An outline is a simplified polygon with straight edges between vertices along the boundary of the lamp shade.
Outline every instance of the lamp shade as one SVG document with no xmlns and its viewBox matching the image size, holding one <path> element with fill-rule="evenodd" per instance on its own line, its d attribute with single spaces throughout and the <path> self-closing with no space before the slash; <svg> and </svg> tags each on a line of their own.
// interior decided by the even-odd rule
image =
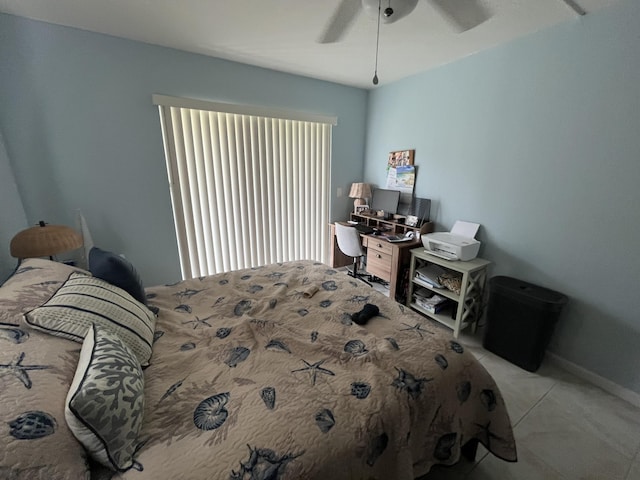
<svg viewBox="0 0 640 480">
<path fill-rule="evenodd" d="M 370 185 L 366 183 L 352 183 L 349 195 L 350 198 L 354 198 L 354 213 L 358 213 L 358 206 L 366 204 L 363 199 L 372 197 L 371 189 Z"/>
<path fill-rule="evenodd" d="M 372 196 L 371 188 L 369 184 L 365 183 L 352 183 L 349 195 L 350 198 L 358 199 L 362 199 L 369 198 Z"/>
<path fill-rule="evenodd" d="M 10 255 L 17 258 L 28 258 L 52 256 L 60 253 L 79 248 L 83 245 L 83 240 L 81 235 L 73 229 L 67 226 L 61 225 L 50 225 L 40 221 L 38 226 L 31 227 L 21 231 L 14 236 L 10 243 Z"/>
</svg>

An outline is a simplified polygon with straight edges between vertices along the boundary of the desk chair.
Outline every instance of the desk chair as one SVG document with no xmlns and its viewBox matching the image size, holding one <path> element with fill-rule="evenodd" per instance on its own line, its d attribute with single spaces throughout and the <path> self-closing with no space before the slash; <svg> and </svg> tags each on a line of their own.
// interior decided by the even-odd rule
<svg viewBox="0 0 640 480">
<path fill-rule="evenodd" d="M 368 277 L 367 274 L 358 272 L 358 265 L 363 257 L 365 256 L 365 252 L 361 242 L 360 234 L 355 227 L 348 226 L 335 222 L 335 231 L 337 243 L 339 248 L 345 255 L 353 258 L 353 262 L 352 271 L 348 273 L 355 278 L 357 278 L 371 286 L 371 283 L 370 283 L 361 277 Z"/>
</svg>

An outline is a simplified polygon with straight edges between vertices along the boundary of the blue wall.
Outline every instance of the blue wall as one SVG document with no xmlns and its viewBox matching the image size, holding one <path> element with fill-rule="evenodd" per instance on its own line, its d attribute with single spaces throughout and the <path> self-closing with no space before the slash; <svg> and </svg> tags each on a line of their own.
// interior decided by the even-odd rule
<svg viewBox="0 0 640 480">
<path fill-rule="evenodd" d="M 310 112 L 338 117 L 338 126 L 333 129 L 331 219 L 344 218 L 351 207 L 351 199 L 335 196 L 338 188 L 346 189 L 350 183 L 361 179 L 364 147 L 367 91 L 150 45 L 0 14 L 0 131 L 4 134 L 7 151 L 30 224 L 42 220 L 73 225 L 77 209 L 81 209 L 88 223 L 96 245 L 125 254 L 137 267 L 147 285 L 177 280 L 180 275 L 158 111 L 150 99 L 153 93 Z"/>
<path fill-rule="evenodd" d="M 382 186 L 385 182 L 385 163 L 389 151 L 415 148 L 416 195 L 434 199 L 433 211 L 439 230 L 448 230 L 456 219 L 481 222 L 482 255 L 493 262 L 492 272 L 527 280 L 565 293 L 572 299 L 557 328 L 551 349 L 558 355 L 640 393 L 640 319 L 636 290 L 640 285 L 640 56 L 640 1 L 626 0 L 615 6 L 439 68 L 375 90 L 371 95 L 368 114 L 365 179 Z"/>
<path fill-rule="evenodd" d="M 27 224 L 26 217 L 17 186 L 4 144 L 4 140 L 0 130 L 0 246 L 1 250 L 0 257 L 0 284 L 11 274 L 17 264 L 17 260 L 9 256 L 9 242 L 16 232 L 26 228 Z"/>
</svg>

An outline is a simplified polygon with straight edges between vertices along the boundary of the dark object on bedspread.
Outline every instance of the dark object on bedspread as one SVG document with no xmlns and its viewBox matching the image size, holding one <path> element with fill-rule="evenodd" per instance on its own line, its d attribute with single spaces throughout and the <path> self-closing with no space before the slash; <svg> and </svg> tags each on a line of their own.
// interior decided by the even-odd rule
<svg viewBox="0 0 640 480">
<path fill-rule="evenodd" d="M 451 338 L 451 334 L 350 277 L 321 264 L 292 262 L 189 280 L 147 290 L 149 302 L 159 310 L 151 365 L 145 372 L 145 419 L 140 439 L 143 445 L 136 458 L 143 470 L 118 474 L 116 478 L 142 480 L 159 478 L 228 479 L 271 478 L 278 479 L 412 479 L 427 473 L 434 463 L 454 464 L 479 441 L 498 457 L 511 461 L 516 460 L 515 444 L 504 402 L 492 378 L 465 347 Z M 370 304 L 381 312 L 362 326 L 355 324 L 350 313 Z M 313 285 L 319 288 L 313 296 L 304 295 Z"/>
<path fill-rule="evenodd" d="M 366 324 L 368 320 L 379 314 L 379 308 L 375 305 L 370 304 L 366 304 L 360 311 L 355 313 L 351 315 L 352 320 L 358 325 L 362 325 Z"/>
</svg>

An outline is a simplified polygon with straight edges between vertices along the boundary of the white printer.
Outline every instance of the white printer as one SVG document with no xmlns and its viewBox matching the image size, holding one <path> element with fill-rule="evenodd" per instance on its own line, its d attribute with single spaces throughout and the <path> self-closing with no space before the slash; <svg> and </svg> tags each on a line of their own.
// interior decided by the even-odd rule
<svg viewBox="0 0 640 480">
<path fill-rule="evenodd" d="M 474 259 L 478 254 L 481 243 L 474 238 L 480 225 L 475 223 L 460 221 L 456 221 L 450 232 L 438 232 L 421 235 L 422 242 L 427 252 L 433 255 L 449 260 L 455 260 L 468 261 Z"/>
</svg>

